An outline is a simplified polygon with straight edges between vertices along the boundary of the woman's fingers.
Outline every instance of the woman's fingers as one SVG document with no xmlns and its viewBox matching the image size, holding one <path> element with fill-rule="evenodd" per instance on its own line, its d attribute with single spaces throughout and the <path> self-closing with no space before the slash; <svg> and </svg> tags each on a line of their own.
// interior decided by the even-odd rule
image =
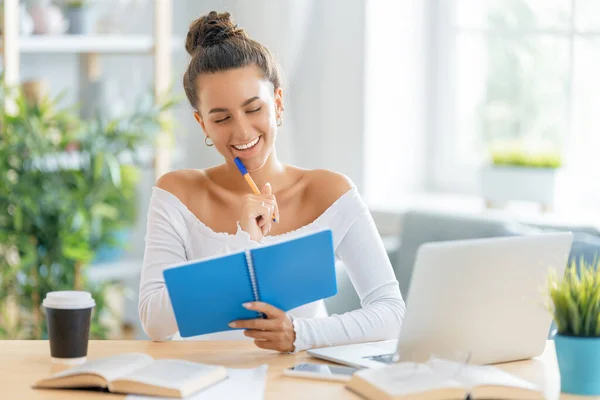
<svg viewBox="0 0 600 400">
<path fill-rule="evenodd" d="M 286 313 L 282 310 L 268 303 L 257 301 L 252 302 L 248 302 L 242 305 L 246 308 L 250 310 L 254 310 L 262 313 L 266 315 L 270 319 L 282 319 L 286 317 Z"/>
<path fill-rule="evenodd" d="M 270 184 L 271 183 L 266 183 L 263 188 L 262 192 L 261 193 L 261 197 L 265 197 L 265 198 L 273 200 L 274 210 L 275 221 L 273 221 L 279 223 L 279 212 L 277 204 L 275 200 L 275 196 L 272 193 L 272 188 Z"/>
<path fill-rule="evenodd" d="M 244 332 L 244 336 L 256 339 L 272 341 L 279 341 L 281 336 L 280 332 L 265 331 L 257 330 L 245 330 Z"/>
<path fill-rule="evenodd" d="M 250 215 L 251 218 L 257 219 L 257 223 L 264 235 L 265 235 L 270 231 L 272 222 L 272 218 L 271 217 L 275 211 L 275 201 L 267 199 L 252 199 L 248 204 L 252 211 L 253 211 Z"/>
<path fill-rule="evenodd" d="M 272 197 L 273 202 L 272 204 L 274 208 L 275 221 L 273 222 L 278 223 L 280 222 L 280 218 L 278 204 L 273 195 L 272 194 L 273 198 Z"/>
<path fill-rule="evenodd" d="M 243 230 L 250 234 L 251 239 L 258 241 L 270 232 L 273 222 L 279 222 L 279 211 L 276 199 L 272 192 L 271 184 L 266 184 L 263 188 L 263 193 L 257 195 L 249 194 L 243 197 L 242 214 L 240 220 L 240 224 Z"/>
<path fill-rule="evenodd" d="M 272 188 L 270 184 L 271 183 L 266 183 L 263 188 L 262 192 L 261 193 L 265 195 L 271 195 L 272 193 Z"/>
<path fill-rule="evenodd" d="M 276 320 L 267 319 L 261 318 L 252 318 L 254 319 L 239 320 L 233 321 L 228 325 L 233 328 L 237 328 L 254 330 L 267 331 L 277 331 L 281 330 L 281 326 L 280 321 Z"/>
<path fill-rule="evenodd" d="M 263 224 L 260 228 L 263 235 L 264 236 L 268 235 L 269 231 L 270 233 L 271 226 L 271 222 L 269 218 L 270 217 L 266 217 L 264 225 Z M 267 215 L 269 215 L 268 212 Z"/>
<path fill-rule="evenodd" d="M 270 304 L 262 302 L 249 302 L 242 305 L 249 310 L 261 312 L 267 318 L 258 318 L 233 321 L 228 325 L 232 328 L 238 328 L 245 329 L 244 335 L 255 339 L 255 342 L 258 347 L 266 349 L 271 349 L 283 352 L 293 351 L 295 347 L 294 343 L 296 338 L 296 335 L 292 320 L 284 311 Z"/>
</svg>

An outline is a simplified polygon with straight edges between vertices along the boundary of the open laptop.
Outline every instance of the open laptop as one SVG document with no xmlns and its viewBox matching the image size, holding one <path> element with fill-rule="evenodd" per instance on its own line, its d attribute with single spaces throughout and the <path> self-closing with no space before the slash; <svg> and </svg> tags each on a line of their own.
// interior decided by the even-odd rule
<svg viewBox="0 0 600 400">
<path fill-rule="evenodd" d="M 553 268 L 559 276 L 563 275 L 567 264 L 572 242 L 572 234 L 568 232 L 428 243 L 418 249 L 406 304 L 407 308 L 398 340 L 329 347 L 309 350 L 308 354 L 317 358 L 361 368 L 379 368 L 393 362 L 409 361 L 424 362 L 431 357 L 444 358 L 471 364 L 488 364 L 526 359 L 540 355 L 544 349 L 552 321 L 551 313 L 546 308 L 546 285 L 548 272 Z"/>
</svg>

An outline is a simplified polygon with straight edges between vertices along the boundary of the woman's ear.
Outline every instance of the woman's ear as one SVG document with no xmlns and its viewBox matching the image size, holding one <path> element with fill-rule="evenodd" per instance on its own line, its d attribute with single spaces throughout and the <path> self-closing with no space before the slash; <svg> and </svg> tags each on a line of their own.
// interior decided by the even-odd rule
<svg viewBox="0 0 600 400">
<path fill-rule="evenodd" d="M 206 132 L 204 121 L 198 111 L 194 111 L 194 117 L 196 120 L 200 125 L 203 131 Z"/>
<path fill-rule="evenodd" d="M 281 87 L 275 89 L 274 94 L 274 100 L 276 112 L 276 116 L 281 117 L 282 115 L 284 110 L 283 95 L 283 91 Z"/>
</svg>

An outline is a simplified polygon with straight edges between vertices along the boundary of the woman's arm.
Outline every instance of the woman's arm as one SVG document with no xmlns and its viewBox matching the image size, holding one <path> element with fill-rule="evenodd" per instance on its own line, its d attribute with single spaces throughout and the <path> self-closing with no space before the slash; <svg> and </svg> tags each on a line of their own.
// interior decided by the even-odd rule
<svg viewBox="0 0 600 400">
<path fill-rule="evenodd" d="M 144 331 L 153 341 L 165 341 L 178 331 L 177 325 L 162 273 L 163 269 L 167 266 L 187 261 L 183 240 L 177 232 L 175 225 L 178 221 L 175 215 L 170 215 L 168 205 L 163 197 L 167 193 L 162 193 L 154 189 L 148 214 L 144 260 L 141 276 L 138 311 Z"/>
<path fill-rule="evenodd" d="M 325 318 L 294 318 L 293 322 L 296 333 L 295 352 L 312 348 L 361 342 L 394 339 L 398 337 L 405 311 L 405 304 L 400 293 L 397 281 L 381 240 L 369 211 L 365 209 L 356 218 L 341 241 L 336 252 L 343 263 L 361 301 L 362 308 L 339 315 L 335 315 Z"/>
</svg>

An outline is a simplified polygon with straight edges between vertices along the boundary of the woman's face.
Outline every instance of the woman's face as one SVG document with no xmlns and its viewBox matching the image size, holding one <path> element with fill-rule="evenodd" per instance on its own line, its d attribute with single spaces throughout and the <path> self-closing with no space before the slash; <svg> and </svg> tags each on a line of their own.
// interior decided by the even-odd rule
<svg viewBox="0 0 600 400">
<path fill-rule="evenodd" d="M 198 103 L 199 111 L 194 114 L 206 134 L 214 144 L 215 148 L 224 156 L 227 161 L 232 161 L 236 157 L 240 158 L 248 170 L 257 170 L 265 164 L 274 147 L 277 130 L 276 120 L 281 114 L 283 105 L 281 88 L 274 89 L 272 83 L 264 79 L 259 68 L 254 65 L 210 74 L 203 74 L 197 79 L 198 91 Z"/>
</svg>

